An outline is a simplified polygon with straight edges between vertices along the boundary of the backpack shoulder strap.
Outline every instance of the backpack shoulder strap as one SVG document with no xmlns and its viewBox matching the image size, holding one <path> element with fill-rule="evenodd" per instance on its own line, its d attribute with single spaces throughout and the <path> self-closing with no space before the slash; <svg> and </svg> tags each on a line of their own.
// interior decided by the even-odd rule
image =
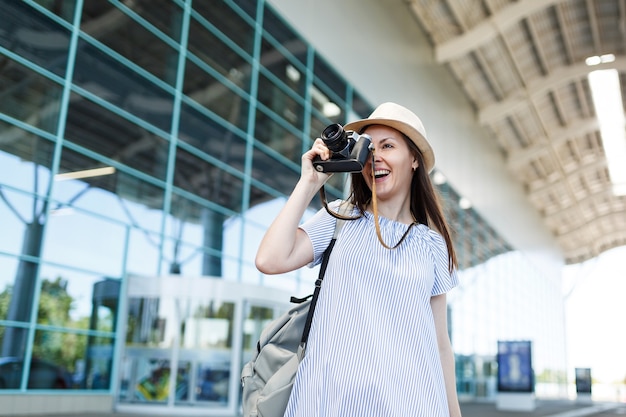
<svg viewBox="0 0 626 417">
<path fill-rule="evenodd" d="M 315 283 L 315 287 L 302 336 L 299 350 L 299 354 L 303 355 L 305 350 L 315 308 L 321 288 L 321 284 L 323 280 L 327 266 L 329 258 L 338 236 L 346 220 L 338 218 L 336 220 L 333 236 L 328 246 L 323 255 L 322 261 L 319 272 L 318 278 Z M 339 207 L 339 213 L 344 215 L 352 210 L 353 205 L 344 200 Z"/>
</svg>

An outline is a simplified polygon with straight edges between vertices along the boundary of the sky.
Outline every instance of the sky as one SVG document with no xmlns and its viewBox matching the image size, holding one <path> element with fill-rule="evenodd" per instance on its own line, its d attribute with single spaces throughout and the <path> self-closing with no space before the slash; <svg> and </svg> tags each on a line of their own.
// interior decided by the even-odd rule
<svg viewBox="0 0 626 417">
<path fill-rule="evenodd" d="M 566 266 L 563 275 L 567 339 L 568 361 L 570 368 L 591 368 L 592 379 L 608 383 L 626 380 L 626 297 L 626 246 L 607 251 L 596 258 L 581 264 Z"/>
</svg>

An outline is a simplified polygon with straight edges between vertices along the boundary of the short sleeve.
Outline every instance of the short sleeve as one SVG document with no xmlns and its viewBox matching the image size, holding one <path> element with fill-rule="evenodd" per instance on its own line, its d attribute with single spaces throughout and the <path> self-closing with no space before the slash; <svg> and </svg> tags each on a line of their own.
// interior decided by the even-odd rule
<svg viewBox="0 0 626 417">
<path fill-rule="evenodd" d="M 313 267 L 321 263 L 324 252 L 328 246 L 333 236 L 337 219 L 329 214 L 324 207 L 315 214 L 301 225 L 300 227 L 308 236 L 312 244 L 314 253 L 313 260 L 308 266 Z M 337 200 L 328 204 L 329 208 L 334 211 L 337 211 L 342 200 Z"/>
<path fill-rule="evenodd" d="M 449 264 L 449 255 L 446 243 L 442 236 L 437 232 L 431 229 L 429 233 L 431 243 L 431 251 L 433 259 L 435 277 L 431 295 L 434 296 L 446 293 L 458 285 L 458 277 L 456 267 L 450 273 Z"/>
</svg>

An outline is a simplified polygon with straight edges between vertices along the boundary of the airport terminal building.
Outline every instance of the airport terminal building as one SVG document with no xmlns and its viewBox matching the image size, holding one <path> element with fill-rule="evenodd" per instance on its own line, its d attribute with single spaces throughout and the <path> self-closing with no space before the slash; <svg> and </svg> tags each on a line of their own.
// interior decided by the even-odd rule
<svg viewBox="0 0 626 417">
<path fill-rule="evenodd" d="M 434 64 L 428 43 L 401 1 L 186 0 L 34 1 L 0 0 L 0 292 L 0 415 L 126 410 L 158 414 L 238 415 L 240 406 L 240 370 L 252 353 L 263 325 L 289 307 L 289 296 L 310 294 L 317 271 L 309 268 L 278 276 L 264 276 L 255 269 L 253 260 L 259 240 L 299 177 L 301 155 L 326 126 L 365 117 L 382 101 L 396 101 L 420 115 L 438 160 L 431 177 L 442 195 L 459 259 L 460 285 L 449 294 L 449 328 L 455 355 L 459 398 L 491 400 L 496 394 L 498 341 L 530 342 L 532 355 L 531 380 L 538 396 L 564 396 L 567 371 L 561 279 L 562 254 L 502 162 L 497 148 L 474 121 L 472 107 L 453 86 L 455 79 Z M 345 197 L 347 175 L 335 174 L 325 187 L 328 200 Z M 309 215 L 322 207 L 318 197 L 310 208 Z"/>
</svg>

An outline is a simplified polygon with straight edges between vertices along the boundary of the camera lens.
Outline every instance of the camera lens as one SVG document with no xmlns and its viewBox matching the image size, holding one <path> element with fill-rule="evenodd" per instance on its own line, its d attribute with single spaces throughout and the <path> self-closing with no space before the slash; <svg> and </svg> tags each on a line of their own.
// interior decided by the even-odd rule
<svg viewBox="0 0 626 417">
<path fill-rule="evenodd" d="M 343 127 L 339 124 L 331 124 L 324 129 L 321 135 L 321 138 L 329 149 L 333 152 L 339 152 L 345 148 L 347 144 L 347 139 Z"/>
</svg>

